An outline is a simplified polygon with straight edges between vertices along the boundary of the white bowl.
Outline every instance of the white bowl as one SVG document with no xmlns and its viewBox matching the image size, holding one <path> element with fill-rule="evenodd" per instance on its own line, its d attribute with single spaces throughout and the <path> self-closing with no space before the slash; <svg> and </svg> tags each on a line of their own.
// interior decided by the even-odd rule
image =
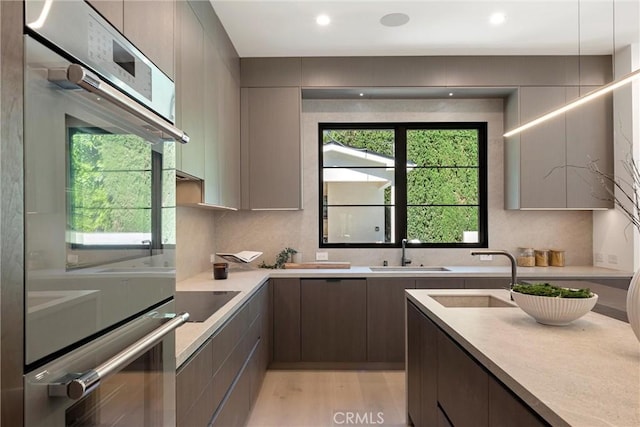
<svg viewBox="0 0 640 427">
<path fill-rule="evenodd" d="M 566 325 L 588 313 L 595 305 L 598 299 L 598 295 L 596 294 L 589 298 L 564 298 L 530 295 L 512 291 L 513 299 L 522 310 L 533 318 L 538 322 L 542 324 L 558 326 L 561 325 Z"/>
</svg>

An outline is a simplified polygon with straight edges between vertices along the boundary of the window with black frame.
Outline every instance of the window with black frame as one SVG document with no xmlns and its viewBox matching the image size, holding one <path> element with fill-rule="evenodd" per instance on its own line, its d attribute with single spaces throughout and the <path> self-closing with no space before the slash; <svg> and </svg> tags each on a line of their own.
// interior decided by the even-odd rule
<svg viewBox="0 0 640 427">
<path fill-rule="evenodd" d="M 320 247 L 397 247 L 405 237 L 414 247 L 487 247 L 487 123 L 457 123 L 392 123 L 368 124 L 319 123 L 320 155 Z"/>
</svg>

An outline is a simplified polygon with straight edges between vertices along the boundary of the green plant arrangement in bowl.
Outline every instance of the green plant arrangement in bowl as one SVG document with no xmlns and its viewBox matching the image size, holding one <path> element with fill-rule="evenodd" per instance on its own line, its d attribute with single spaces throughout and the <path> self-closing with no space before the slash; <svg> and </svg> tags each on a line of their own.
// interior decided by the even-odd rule
<svg viewBox="0 0 640 427">
<path fill-rule="evenodd" d="M 513 286 L 511 292 L 513 299 L 523 311 L 535 319 L 538 323 L 557 326 L 566 325 L 588 313 L 595 305 L 598 299 L 597 294 L 592 293 L 588 288 L 582 289 L 571 289 L 554 286 L 548 283 L 536 283 L 528 285 L 519 284 Z"/>
</svg>

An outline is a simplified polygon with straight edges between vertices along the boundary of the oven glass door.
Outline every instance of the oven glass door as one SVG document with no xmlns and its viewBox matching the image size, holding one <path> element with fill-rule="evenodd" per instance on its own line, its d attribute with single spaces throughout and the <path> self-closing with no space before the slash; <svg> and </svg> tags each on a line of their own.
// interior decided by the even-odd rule
<svg viewBox="0 0 640 427">
<path fill-rule="evenodd" d="M 150 427 L 175 425 L 175 333 L 172 328 L 155 343 L 151 342 L 149 348 L 145 346 L 128 361 L 126 355 L 130 348 L 146 341 L 149 335 L 179 319 L 167 315 L 174 310 L 174 302 L 169 302 L 133 320 L 93 341 L 49 362 L 25 375 L 25 426 L 30 427 L 94 426 Z M 112 360 L 116 356 L 125 363 L 113 369 L 112 374 L 102 376 L 95 386 L 88 387 L 84 395 L 69 397 L 69 383 L 83 374 L 98 371 L 103 364 Z"/>
<path fill-rule="evenodd" d="M 117 426 L 147 426 L 152 427 L 166 425 L 163 423 L 164 411 L 163 404 L 164 400 L 163 375 L 162 343 L 160 343 L 134 361 L 121 371 L 105 380 L 94 391 L 65 410 L 65 427 Z"/>
<path fill-rule="evenodd" d="M 26 57 L 25 78 L 25 152 L 26 318 L 25 360 L 27 371 L 172 297 L 175 289 L 175 141 L 161 138 L 157 130 L 108 101 L 77 87 L 71 89 L 49 79 L 53 71 L 68 68 L 70 62 L 27 36 L 25 40 Z"/>
</svg>

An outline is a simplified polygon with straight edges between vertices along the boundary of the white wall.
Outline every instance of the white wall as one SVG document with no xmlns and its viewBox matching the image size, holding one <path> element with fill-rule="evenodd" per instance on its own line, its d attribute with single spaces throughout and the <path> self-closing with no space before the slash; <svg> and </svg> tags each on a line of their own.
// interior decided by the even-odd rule
<svg viewBox="0 0 640 427">
<path fill-rule="evenodd" d="M 211 270 L 210 255 L 216 253 L 216 244 L 213 211 L 205 209 L 188 207 L 177 207 L 176 246 L 176 277 L 178 281 L 182 280 L 206 270 Z"/>
<path fill-rule="evenodd" d="M 318 122 L 394 122 L 447 121 L 488 121 L 488 201 L 489 243 L 491 248 L 515 251 L 521 246 L 540 248 L 565 249 L 567 265 L 592 265 L 592 214 L 588 211 L 504 211 L 503 206 L 503 99 L 477 100 L 363 100 L 349 101 L 303 100 L 302 123 L 304 192 L 304 211 L 258 212 L 241 211 L 216 213 L 216 246 L 223 251 L 258 250 L 265 252 L 263 259 L 272 264 L 276 254 L 286 246 L 302 251 L 302 261 L 313 261 L 319 246 Z M 380 265 L 384 259 L 396 266 L 400 261 L 400 249 L 321 249 L 328 252 L 330 259 L 350 261 L 355 265 Z M 466 249 L 411 249 L 409 255 L 415 264 L 436 265 L 471 265 L 480 263 L 477 257 L 471 257 Z M 496 259 L 493 264 L 506 265 L 506 260 Z"/>
</svg>

